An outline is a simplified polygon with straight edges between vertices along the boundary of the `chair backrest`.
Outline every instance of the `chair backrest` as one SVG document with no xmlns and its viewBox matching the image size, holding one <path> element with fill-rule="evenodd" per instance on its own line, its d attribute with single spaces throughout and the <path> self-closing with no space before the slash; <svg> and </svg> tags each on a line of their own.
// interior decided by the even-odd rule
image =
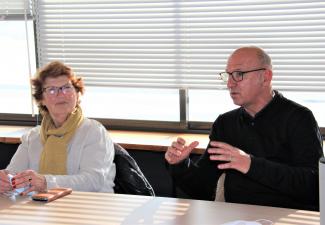
<svg viewBox="0 0 325 225">
<path fill-rule="evenodd" d="M 226 173 L 224 173 L 226 172 L 222 173 L 217 182 L 216 192 L 215 201 L 224 202 L 225 202 L 224 191 L 224 185 Z"/>
<path fill-rule="evenodd" d="M 116 176 L 114 181 L 115 185 L 114 189 L 115 193 L 126 194 L 142 195 L 155 196 L 154 190 L 142 172 L 134 159 L 130 156 L 128 152 L 119 145 L 114 142 L 114 147 L 115 153 L 114 162 L 116 165 Z"/>
</svg>

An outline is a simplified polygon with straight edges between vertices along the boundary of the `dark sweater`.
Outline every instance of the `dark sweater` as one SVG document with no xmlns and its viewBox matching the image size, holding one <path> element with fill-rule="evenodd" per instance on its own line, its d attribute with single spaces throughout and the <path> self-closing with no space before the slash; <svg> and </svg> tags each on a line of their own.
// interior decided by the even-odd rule
<svg viewBox="0 0 325 225">
<path fill-rule="evenodd" d="M 213 125 L 210 135 L 210 140 L 222 141 L 232 145 L 251 155 L 251 165 L 247 175 L 232 169 L 225 170 L 226 176 L 224 187 L 226 202 L 240 203 L 261 205 L 301 209 L 318 210 L 319 206 L 318 197 L 318 161 L 322 154 L 322 138 L 316 121 L 311 111 L 307 108 L 285 98 L 277 92 L 271 102 L 252 118 L 243 108 L 236 109 L 219 116 Z M 170 166 L 170 172 L 179 187 L 195 199 L 212 200 L 214 199 L 217 180 L 223 171 L 217 168 L 218 162 L 209 160 L 209 154 L 207 150 L 195 164 L 188 159 L 177 165 Z"/>
</svg>

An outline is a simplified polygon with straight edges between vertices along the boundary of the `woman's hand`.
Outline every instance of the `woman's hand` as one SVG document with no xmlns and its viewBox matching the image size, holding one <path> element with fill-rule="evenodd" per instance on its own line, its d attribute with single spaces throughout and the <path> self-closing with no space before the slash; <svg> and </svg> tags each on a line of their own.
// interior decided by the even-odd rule
<svg viewBox="0 0 325 225">
<path fill-rule="evenodd" d="M 0 193 L 4 193 L 8 191 L 11 191 L 12 189 L 11 185 L 9 181 L 8 172 L 7 170 L 0 170 Z"/>
<path fill-rule="evenodd" d="M 24 171 L 16 174 L 12 179 L 12 187 L 13 189 L 27 187 L 24 192 L 21 193 L 23 196 L 28 194 L 28 193 L 33 191 L 44 192 L 47 190 L 47 186 L 46 179 L 44 175 L 39 174 L 32 170 L 26 170 Z"/>
</svg>

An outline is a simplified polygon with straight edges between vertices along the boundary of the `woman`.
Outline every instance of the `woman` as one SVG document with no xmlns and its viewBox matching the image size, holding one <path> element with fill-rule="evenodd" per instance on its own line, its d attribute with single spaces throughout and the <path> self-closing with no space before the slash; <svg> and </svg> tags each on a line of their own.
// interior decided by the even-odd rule
<svg viewBox="0 0 325 225">
<path fill-rule="evenodd" d="M 22 137 L 22 141 L 6 170 L 0 171 L 0 193 L 28 186 L 22 194 L 23 196 L 32 191 L 45 191 L 50 188 L 57 187 L 69 187 L 75 190 L 82 191 L 105 192 L 113 192 L 115 172 L 115 164 L 113 163 L 114 153 L 113 143 L 107 133 L 106 129 L 98 122 L 84 117 L 79 104 L 79 99 L 84 90 L 84 86 L 81 78 L 77 78 L 69 67 L 60 62 L 55 61 L 45 66 L 36 76 L 32 81 L 34 89 L 33 96 L 37 103 L 43 117 L 41 125 L 30 130 L 27 134 Z M 9 183 L 8 178 L 11 174 L 15 174 Z"/>
</svg>

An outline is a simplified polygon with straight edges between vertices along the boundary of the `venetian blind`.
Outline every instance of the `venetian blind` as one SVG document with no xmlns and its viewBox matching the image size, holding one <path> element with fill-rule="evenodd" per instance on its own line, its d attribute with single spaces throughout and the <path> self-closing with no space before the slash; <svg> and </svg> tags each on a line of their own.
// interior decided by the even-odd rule
<svg viewBox="0 0 325 225">
<path fill-rule="evenodd" d="M 224 71 L 227 58 L 234 49 L 244 45 L 256 45 L 266 50 L 273 59 L 274 71 L 273 87 L 280 90 L 317 91 L 325 91 L 325 2 L 308 0 L 229 0 L 206 1 L 202 0 L 177 1 L 161 0 L 64 0 L 37 0 L 35 4 L 36 15 L 38 58 L 41 66 L 53 60 L 61 60 L 73 67 L 78 74 L 83 76 L 87 85 L 99 86 L 146 87 L 214 89 L 226 87 L 224 83 L 217 79 L 217 73 Z"/>
<path fill-rule="evenodd" d="M 20 20 L 24 18 L 25 11 L 28 18 L 31 18 L 31 13 L 32 15 L 31 8 L 31 4 L 30 0 L 0 0 L 0 20 L 5 20 L 20 19 Z"/>
</svg>

